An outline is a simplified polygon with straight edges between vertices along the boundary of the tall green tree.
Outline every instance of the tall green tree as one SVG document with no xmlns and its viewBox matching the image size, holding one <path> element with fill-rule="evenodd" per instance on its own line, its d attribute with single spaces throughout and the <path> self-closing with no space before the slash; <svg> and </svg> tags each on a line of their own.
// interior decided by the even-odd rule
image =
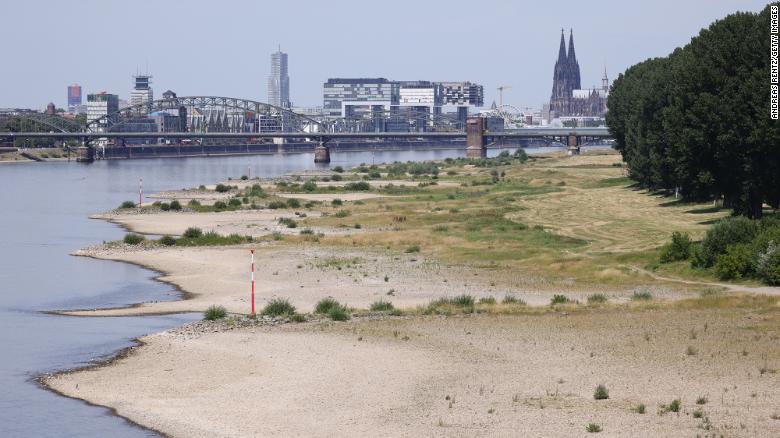
<svg viewBox="0 0 780 438">
<path fill-rule="evenodd" d="M 610 93 L 607 123 L 628 166 L 630 176 L 643 186 L 652 189 L 679 190 L 685 198 L 698 200 L 719 198 L 736 213 L 755 218 L 762 216 L 762 206 L 765 202 L 777 209 L 780 202 L 780 123 L 769 118 L 769 5 L 760 13 L 735 13 L 715 22 L 696 37 L 689 44 L 666 57 L 648 60 L 631 67 L 614 82 Z"/>
</svg>

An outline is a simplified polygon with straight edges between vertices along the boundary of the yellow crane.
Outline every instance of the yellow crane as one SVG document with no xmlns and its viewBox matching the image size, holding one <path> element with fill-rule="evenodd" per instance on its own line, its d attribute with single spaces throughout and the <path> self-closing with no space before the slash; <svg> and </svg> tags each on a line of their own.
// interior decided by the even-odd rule
<svg viewBox="0 0 780 438">
<path fill-rule="evenodd" d="M 506 90 L 513 88 L 509 85 L 502 85 L 497 88 L 499 92 L 499 110 L 503 111 L 503 91 Z"/>
</svg>

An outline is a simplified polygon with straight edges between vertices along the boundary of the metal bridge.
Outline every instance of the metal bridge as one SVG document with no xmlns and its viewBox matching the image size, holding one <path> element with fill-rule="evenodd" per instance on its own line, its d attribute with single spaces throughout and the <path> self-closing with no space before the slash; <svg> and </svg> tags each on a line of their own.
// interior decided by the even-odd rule
<svg viewBox="0 0 780 438">
<path fill-rule="evenodd" d="M 489 141 L 514 138 L 530 138 L 553 139 L 564 142 L 571 148 L 575 148 L 589 139 L 603 139 L 611 136 L 606 128 L 525 128 L 506 131 L 489 132 L 484 118 L 474 116 L 465 123 L 450 116 L 404 109 L 388 111 L 370 111 L 362 115 L 333 119 L 318 119 L 299 114 L 287 109 L 247 99 L 213 96 L 191 96 L 187 97 L 170 97 L 127 107 L 84 124 L 53 114 L 46 114 L 22 110 L 0 110 L 0 139 L 29 139 L 78 140 L 89 150 L 97 142 L 106 148 L 110 138 L 122 144 L 129 143 L 191 139 L 201 141 L 240 139 L 247 142 L 296 140 L 315 142 L 315 161 L 329 161 L 328 141 L 332 139 L 393 139 L 454 140 L 466 138 L 472 155 L 479 156 Z"/>
</svg>

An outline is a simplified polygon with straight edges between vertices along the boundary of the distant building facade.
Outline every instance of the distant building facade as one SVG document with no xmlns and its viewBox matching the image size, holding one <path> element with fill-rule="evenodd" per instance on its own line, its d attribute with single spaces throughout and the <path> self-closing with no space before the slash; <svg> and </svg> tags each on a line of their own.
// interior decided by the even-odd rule
<svg viewBox="0 0 780 438">
<path fill-rule="evenodd" d="M 153 90 L 151 86 L 151 80 L 152 76 L 148 75 L 134 75 L 134 86 L 130 94 L 130 100 L 129 104 L 132 106 L 141 104 L 153 101 Z"/>
<path fill-rule="evenodd" d="M 67 87 L 67 108 L 68 112 L 74 114 L 78 114 L 84 112 L 84 109 L 82 105 L 82 87 L 78 84 L 75 83 Z"/>
<path fill-rule="evenodd" d="M 389 111 L 391 107 L 399 105 L 399 84 L 384 78 L 330 78 L 323 86 L 323 110 L 325 115 L 335 117 L 347 117 L 354 116 L 356 112 L 376 110 Z"/>
<path fill-rule="evenodd" d="M 386 126 L 381 127 L 376 123 L 375 130 L 402 130 L 407 129 L 398 121 L 408 119 L 410 114 L 414 118 L 421 118 L 416 129 L 421 129 L 425 121 L 442 114 L 442 106 L 453 105 L 457 107 L 458 118 L 465 125 L 469 106 L 483 106 L 483 86 L 469 82 L 396 81 L 383 78 L 330 78 L 323 86 L 323 112 L 325 116 L 353 118 L 363 116 L 376 120 L 381 117 L 388 119 Z"/>
<path fill-rule="evenodd" d="M 102 93 L 90 94 L 87 97 L 87 123 L 89 124 L 97 120 L 101 120 L 95 125 L 91 128 L 96 132 L 106 132 L 113 121 L 104 116 L 114 115 L 119 109 L 119 100 L 117 95 L 101 92 Z"/>
<path fill-rule="evenodd" d="M 287 108 L 291 108 L 290 95 L 290 85 L 288 73 L 288 54 L 280 51 L 271 54 L 271 72 L 268 78 L 268 103 L 278 107 Z"/>
<path fill-rule="evenodd" d="M 554 69 L 552 92 L 549 107 L 549 119 L 565 117 L 604 117 L 607 111 L 607 100 L 609 89 L 609 82 L 605 69 L 601 88 L 582 89 L 581 85 L 580 68 L 576 56 L 573 38 L 573 31 L 571 31 L 567 51 L 563 30 L 562 30 L 558 57 Z"/>
</svg>

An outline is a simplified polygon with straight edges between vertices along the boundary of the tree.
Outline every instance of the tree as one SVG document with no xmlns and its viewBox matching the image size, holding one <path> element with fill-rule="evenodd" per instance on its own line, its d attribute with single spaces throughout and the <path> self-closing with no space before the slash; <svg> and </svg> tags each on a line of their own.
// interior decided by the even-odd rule
<svg viewBox="0 0 780 438">
<path fill-rule="evenodd" d="M 752 218 L 761 217 L 763 202 L 777 208 L 780 201 L 780 123 L 769 118 L 768 82 L 766 76 L 769 69 L 769 5 L 760 13 L 735 13 L 715 22 L 684 47 L 663 58 L 651 59 L 632 66 L 613 83 L 609 98 L 607 124 L 628 167 L 630 177 L 647 189 L 678 190 L 686 199 L 696 200 L 719 198 L 736 213 Z"/>
</svg>

